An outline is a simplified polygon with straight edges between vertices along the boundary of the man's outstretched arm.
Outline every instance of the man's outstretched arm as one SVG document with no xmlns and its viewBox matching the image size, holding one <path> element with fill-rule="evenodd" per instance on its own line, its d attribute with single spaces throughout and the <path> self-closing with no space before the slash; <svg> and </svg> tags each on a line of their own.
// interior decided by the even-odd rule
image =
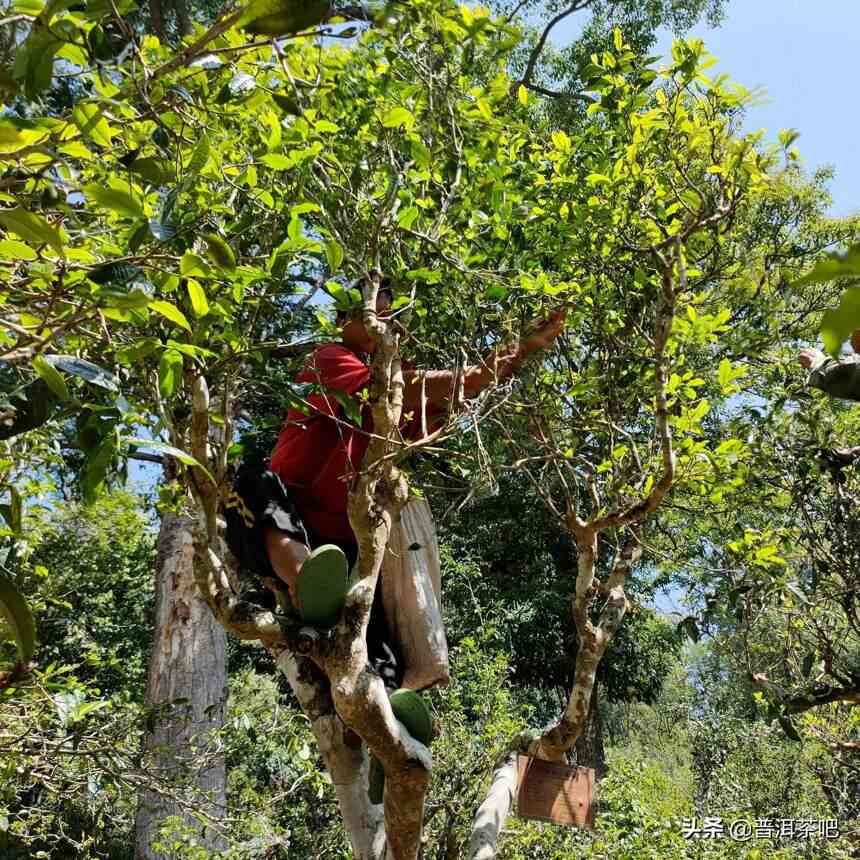
<svg viewBox="0 0 860 860">
<path fill-rule="evenodd" d="M 517 343 L 501 347 L 490 352 L 481 363 L 466 368 L 462 371 L 464 396 L 471 399 L 494 382 L 507 378 L 533 353 L 547 348 L 564 329 L 566 310 L 562 309 L 552 314 L 536 331 Z M 452 370 L 429 371 L 405 370 L 404 374 L 405 386 L 403 411 L 407 412 L 420 409 L 422 402 L 422 389 L 427 402 L 437 408 L 448 409 L 454 393 L 456 372 Z"/>
<path fill-rule="evenodd" d="M 806 348 L 801 351 L 799 359 L 801 366 L 810 370 L 807 384 L 823 391 L 831 397 L 860 401 L 860 355 L 843 356 L 837 360 L 826 356 L 817 349 Z"/>
</svg>

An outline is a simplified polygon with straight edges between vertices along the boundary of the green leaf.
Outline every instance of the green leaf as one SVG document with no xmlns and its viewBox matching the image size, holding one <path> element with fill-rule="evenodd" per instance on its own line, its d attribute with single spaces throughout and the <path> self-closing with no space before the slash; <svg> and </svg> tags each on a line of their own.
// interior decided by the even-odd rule
<svg viewBox="0 0 860 860">
<path fill-rule="evenodd" d="M 292 169 L 295 165 L 295 161 L 291 158 L 282 154 L 272 153 L 261 156 L 260 161 L 275 170 L 285 170 Z"/>
<path fill-rule="evenodd" d="M 623 39 L 621 31 L 617 26 L 613 30 L 613 41 L 616 51 L 621 51 L 623 47 Z"/>
<path fill-rule="evenodd" d="M 22 44 L 17 46 L 14 55 L 13 78 L 23 82 L 25 95 L 28 100 L 33 100 L 50 87 L 53 75 L 54 57 L 64 43 L 55 35 L 46 29 L 42 23 L 38 21 L 33 24 L 29 34 Z"/>
<path fill-rule="evenodd" d="M 211 270 L 208 264 L 202 258 L 190 251 L 186 251 L 180 261 L 180 274 L 184 276 L 211 277 Z"/>
<path fill-rule="evenodd" d="M 94 453 L 87 461 L 81 486 L 85 503 L 90 504 L 95 500 L 104 482 L 109 467 L 112 462 L 116 452 L 116 431 L 113 427 L 105 436 Z"/>
<path fill-rule="evenodd" d="M 732 379 L 732 367 L 731 362 L 725 358 L 720 361 L 718 372 L 718 382 L 721 388 L 724 389 L 728 386 Z"/>
<path fill-rule="evenodd" d="M 210 154 L 210 145 L 208 137 L 204 134 L 197 143 L 192 153 L 186 169 L 188 173 L 198 174 L 204 169 L 208 162 Z"/>
<path fill-rule="evenodd" d="M 46 383 L 58 398 L 62 400 L 68 400 L 70 397 L 70 392 L 62 375 L 41 355 L 38 355 L 33 358 L 32 364 L 35 370 L 38 374 Z"/>
<path fill-rule="evenodd" d="M 412 158 L 415 160 L 419 167 L 426 168 L 430 167 L 432 160 L 432 151 L 420 140 L 414 139 L 410 141 L 410 149 Z"/>
<path fill-rule="evenodd" d="M 559 130 L 552 133 L 551 138 L 555 148 L 565 153 L 571 149 L 571 141 L 568 135 L 563 130 Z"/>
<path fill-rule="evenodd" d="M 325 253 L 331 275 L 334 274 L 340 267 L 344 258 L 344 251 L 341 245 L 336 240 L 329 240 L 325 246 Z"/>
<path fill-rule="evenodd" d="M 176 181 L 176 175 L 174 169 L 168 162 L 152 157 L 136 159 L 130 166 L 129 170 L 139 176 L 146 181 L 153 185 L 162 186 L 170 185 Z"/>
<path fill-rule="evenodd" d="M 12 580 L 5 575 L 0 574 L 0 611 L 12 633 L 18 649 L 21 663 L 27 663 L 31 659 L 35 650 L 36 638 L 36 632 L 34 620 L 28 605 Z"/>
<path fill-rule="evenodd" d="M 236 268 L 236 260 L 233 251 L 225 240 L 215 233 L 206 233 L 203 236 L 210 257 L 216 265 L 223 269 L 233 272 Z"/>
<path fill-rule="evenodd" d="M 159 365 L 159 391 L 163 399 L 169 400 L 177 389 L 182 377 L 184 362 L 182 354 L 174 349 L 166 349 L 162 355 Z"/>
<path fill-rule="evenodd" d="M 198 317 L 204 317 L 209 311 L 209 304 L 205 293 L 201 285 L 194 279 L 187 280 L 187 288 L 194 313 Z"/>
<path fill-rule="evenodd" d="M 117 132 L 108 123 L 103 114 L 101 107 L 92 103 L 78 103 L 72 113 L 72 119 L 83 135 L 102 147 L 111 148 L 113 138 Z"/>
<path fill-rule="evenodd" d="M 586 183 L 592 186 L 611 184 L 611 178 L 601 173 L 591 173 L 586 176 Z"/>
<path fill-rule="evenodd" d="M 851 332 L 846 330 L 843 325 L 844 321 L 835 310 L 827 310 L 823 315 L 820 330 L 825 351 L 832 356 L 838 356 L 842 345 L 849 336 Z"/>
<path fill-rule="evenodd" d="M 8 230 L 16 234 L 28 243 L 35 245 L 48 244 L 61 257 L 65 256 L 62 239 L 59 232 L 42 217 L 17 206 L 16 209 L 0 211 L 0 223 Z"/>
<path fill-rule="evenodd" d="M 37 259 L 37 254 L 28 244 L 14 240 L 0 240 L 0 259 L 22 261 L 31 261 Z"/>
<path fill-rule="evenodd" d="M 398 213 L 397 220 L 398 225 L 404 229 L 410 229 L 412 225 L 418 217 L 419 211 L 416 206 L 411 206 Z"/>
<path fill-rule="evenodd" d="M 303 237 L 303 227 L 301 219 L 298 216 L 294 215 L 288 225 L 287 231 L 288 237 L 294 241 L 300 241 Z"/>
<path fill-rule="evenodd" d="M 342 391 L 327 389 L 326 395 L 333 395 L 342 408 L 346 418 L 358 427 L 361 427 L 362 423 L 361 410 L 358 404 L 353 397 Z"/>
<path fill-rule="evenodd" d="M 12 154 L 36 145 L 48 138 L 48 131 L 41 128 L 33 128 L 19 127 L 18 123 L 4 118 L 0 123 L 0 154 Z"/>
<path fill-rule="evenodd" d="M 838 308 L 826 311 L 823 315 L 821 325 L 821 332 L 826 351 L 834 356 L 838 355 L 842 345 L 860 326 L 860 287 L 852 287 L 844 290 Z"/>
<path fill-rule="evenodd" d="M 275 36 L 299 32 L 316 27 L 328 14 L 331 8 L 328 0 L 253 0 L 235 26 L 256 34 Z"/>
<path fill-rule="evenodd" d="M 9 526 L 15 535 L 20 536 L 23 534 L 23 501 L 21 496 L 16 487 L 10 485 Z"/>
<path fill-rule="evenodd" d="M 295 217 L 307 213 L 319 211 L 320 208 L 318 204 L 307 201 L 293 206 L 290 208 L 291 217 Z"/>
<path fill-rule="evenodd" d="M 853 245 L 845 254 L 829 254 L 825 260 L 821 261 L 808 273 L 793 284 L 794 287 L 799 287 L 824 283 L 837 279 L 855 277 L 860 276 L 860 243 Z"/>
<path fill-rule="evenodd" d="M 135 218 L 144 217 L 145 213 L 141 202 L 128 192 L 92 183 L 84 186 L 83 191 L 87 198 L 102 207 L 110 210 L 122 216 Z"/>
<path fill-rule="evenodd" d="M 415 122 L 415 118 L 412 112 L 405 108 L 401 107 L 395 107 L 383 115 L 382 120 L 382 125 L 387 128 L 396 128 L 403 127 L 410 131 L 414 126 Z"/>
<path fill-rule="evenodd" d="M 157 440 L 149 440 L 137 438 L 128 438 L 124 440 L 130 445 L 134 447 L 144 447 L 165 453 L 175 458 L 186 465 L 192 466 L 200 469 L 214 483 L 212 476 L 208 469 L 191 455 L 184 451 L 168 444 Z"/>
<path fill-rule="evenodd" d="M 192 329 L 187 319 L 181 311 L 174 305 L 163 300 L 158 300 L 150 303 L 149 307 L 169 320 L 190 332 Z"/>
<path fill-rule="evenodd" d="M 518 88 L 517 93 L 518 100 L 521 104 L 525 106 L 528 104 L 529 98 L 528 91 L 524 85 L 520 84 Z"/>
<path fill-rule="evenodd" d="M 800 136 L 800 132 L 792 128 L 787 129 L 781 129 L 778 133 L 778 140 L 784 149 L 788 149 Z"/>
</svg>

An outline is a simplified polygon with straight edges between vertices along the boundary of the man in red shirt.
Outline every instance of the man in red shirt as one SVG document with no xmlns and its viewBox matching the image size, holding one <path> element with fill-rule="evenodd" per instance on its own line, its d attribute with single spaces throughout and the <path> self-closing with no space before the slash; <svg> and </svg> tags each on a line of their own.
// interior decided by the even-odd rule
<svg viewBox="0 0 860 860">
<path fill-rule="evenodd" d="M 333 391 L 352 398 L 368 386 L 371 372 L 365 359 L 376 349 L 359 310 L 350 315 L 340 314 L 337 321 L 342 324 L 342 342 L 318 347 L 296 379 L 301 383 L 317 383 L 322 390 L 309 395 L 309 415 L 291 407 L 271 460 L 272 471 L 281 478 L 310 540 L 304 541 L 273 523 L 265 525 L 263 534 L 269 560 L 276 575 L 287 584 L 294 604 L 301 604 L 296 591 L 302 565 L 310 553 L 309 545 L 334 544 L 343 550 L 351 566 L 358 552 L 347 514 L 349 484 L 361 466 L 373 427 L 369 408 L 362 409 L 362 427 L 348 424 Z M 406 361 L 402 363 L 405 382 L 402 415 L 414 417 L 400 424 L 404 439 L 421 438 L 422 384 L 427 405 L 424 426 L 430 428 L 448 413 L 455 380 L 455 370 L 417 371 Z M 464 369 L 464 397 L 472 398 L 495 381 L 508 377 L 530 355 L 549 346 L 564 327 L 565 311 L 560 309 L 519 344 L 503 347 L 490 353 L 481 364 Z M 377 300 L 377 314 L 383 314 L 390 309 L 392 294 L 385 281 Z"/>
</svg>

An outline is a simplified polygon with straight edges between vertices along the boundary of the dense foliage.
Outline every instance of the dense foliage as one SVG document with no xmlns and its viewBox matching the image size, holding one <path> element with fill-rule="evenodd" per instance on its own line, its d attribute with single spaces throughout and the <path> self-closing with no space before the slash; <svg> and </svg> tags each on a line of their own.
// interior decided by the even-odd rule
<svg viewBox="0 0 860 860">
<path fill-rule="evenodd" d="M 286 406 L 303 406 L 311 389 L 291 382 L 304 350 L 284 341 L 335 337 L 327 300 L 343 311 L 364 300 L 350 280 L 377 269 L 393 276 L 403 355 L 426 367 L 460 367 L 522 333 L 552 308 L 567 308 L 566 330 L 554 351 L 459 410 L 429 443 L 394 457 L 430 500 L 441 525 L 445 619 L 453 648 L 452 685 L 430 695 L 439 730 L 425 820 L 425 854 L 450 860 L 461 856 L 495 762 L 522 731 L 542 729 L 563 710 L 583 645 L 569 608 L 577 576 L 576 518 L 600 524 L 595 570 L 605 583 L 625 545 L 642 553 L 621 594 L 627 617 L 599 666 L 589 739 L 607 749 L 594 834 L 514 821 L 497 856 L 520 858 L 848 857 L 857 828 L 860 628 L 857 595 L 857 475 L 834 451 L 857 438 L 857 411 L 807 391 L 791 365 L 796 345 L 814 340 L 823 311 L 826 348 L 835 353 L 847 337 L 860 305 L 832 281 L 856 276 L 856 257 L 821 258 L 828 248 L 857 241 L 858 224 L 827 219 L 827 175 L 804 175 L 790 132 L 776 149 L 739 130 L 748 92 L 706 72 L 710 60 L 701 42 L 679 40 L 662 67 L 646 56 L 658 26 L 688 27 L 704 13 L 718 21 L 723 3 L 496 3 L 492 9 L 425 0 L 354 8 L 256 2 L 218 17 L 208 6 L 85 2 L 18 0 L 2 23 L 0 80 L 0 425 L 2 676 L 0 710 L 0 849 L 11 857 L 130 858 L 136 792 L 157 785 L 193 813 L 198 799 L 184 782 L 147 770 L 139 747 L 150 720 L 142 697 L 153 612 L 154 523 L 159 512 L 194 508 L 211 482 L 224 489 L 236 461 L 263 458 Z M 330 779 L 323 772 L 306 718 L 258 644 L 233 644 L 227 721 L 207 748 L 225 754 L 230 777 L 221 858 L 350 856 Z M 774 834 L 744 844 L 684 838 L 682 820 L 696 816 L 731 820 L 839 819 L 843 837 L 803 841 Z M 170 477 L 158 487 L 158 503 L 114 489 L 141 450 Z M 541 51 L 543 26 L 564 12 L 589 11 L 584 34 L 569 49 Z M 208 859 L 187 820 L 165 821 L 160 850 L 175 860 Z M 192 394 L 208 385 L 212 451 L 192 454 Z M 665 616 L 654 608 L 661 589 L 686 602 L 684 617 Z"/>
</svg>

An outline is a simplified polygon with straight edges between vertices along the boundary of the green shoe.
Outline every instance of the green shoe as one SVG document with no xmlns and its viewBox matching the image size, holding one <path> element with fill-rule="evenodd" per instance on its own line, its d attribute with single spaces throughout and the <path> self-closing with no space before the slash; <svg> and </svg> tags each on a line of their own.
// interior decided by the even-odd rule
<svg viewBox="0 0 860 860">
<path fill-rule="evenodd" d="M 409 689 L 400 689 L 395 691 L 390 695 L 389 700 L 395 716 L 407 729 L 414 738 L 426 746 L 430 743 L 432 736 L 432 717 L 429 709 L 423 697 L 418 693 Z"/>
<path fill-rule="evenodd" d="M 428 747 L 432 737 L 432 718 L 429 708 L 421 695 L 410 689 L 399 689 L 390 694 L 389 699 L 394 715 L 414 738 Z M 368 791 L 370 802 L 377 805 L 383 802 L 384 786 L 384 768 L 376 757 L 371 754 Z"/>
<path fill-rule="evenodd" d="M 321 628 L 332 628 L 338 621 L 345 602 L 347 590 L 347 559 L 342 550 L 334 545 L 323 545 L 312 551 L 302 564 L 297 583 L 297 591 L 301 618 L 310 626 Z"/>
</svg>

